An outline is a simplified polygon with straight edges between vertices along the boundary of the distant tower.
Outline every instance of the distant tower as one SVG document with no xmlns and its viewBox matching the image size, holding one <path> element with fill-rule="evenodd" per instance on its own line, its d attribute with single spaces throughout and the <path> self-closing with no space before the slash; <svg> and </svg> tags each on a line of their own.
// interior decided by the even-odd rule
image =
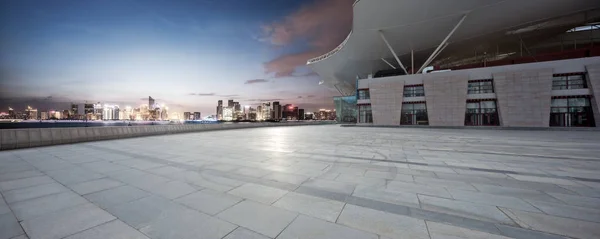
<svg viewBox="0 0 600 239">
<path fill-rule="evenodd" d="M 150 96 L 148 97 L 149 99 L 149 103 L 148 105 L 149 109 L 154 109 L 155 100 Z"/>
</svg>

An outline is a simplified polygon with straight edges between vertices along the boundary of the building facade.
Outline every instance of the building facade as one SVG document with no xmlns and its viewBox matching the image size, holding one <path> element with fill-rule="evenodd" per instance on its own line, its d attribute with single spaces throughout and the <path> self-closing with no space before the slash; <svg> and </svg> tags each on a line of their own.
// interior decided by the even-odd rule
<svg viewBox="0 0 600 239">
<path fill-rule="evenodd" d="M 575 59 L 491 67 L 432 73 L 366 79 L 358 81 L 358 122 L 379 125 L 419 125 L 442 126 L 495 126 L 518 127 L 593 127 L 600 126 L 600 100 L 600 56 Z"/>
</svg>

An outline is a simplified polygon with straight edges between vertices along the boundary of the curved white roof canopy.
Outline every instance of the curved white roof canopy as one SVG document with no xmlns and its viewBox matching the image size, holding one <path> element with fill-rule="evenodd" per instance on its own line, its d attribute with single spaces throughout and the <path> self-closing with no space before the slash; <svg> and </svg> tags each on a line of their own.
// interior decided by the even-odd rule
<svg viewBox="0 0 600 239">
<path fill-rule="evenodd" d="M 448 38 L 447 45 L 430 65 L 441 59 L 446 60 L 450 57 L 455 60 L 473 56 L 475 51 L 510 52 L 520 48 L 521 38 L 527 44 L 536 42 L 560 34 L 573 27 L 600 19 L 600 1 L 591 0 L 378 0 L 357 0 L 354 5 L 352 30 L 344 42 L 330 52 L 308 61 L 308 66 L 321 76 L 324 85 L 337 88 L 345 94 L 352 94 L 357 76 L 362 78 L 371 73 L 391 68 L 382 58 L 401 70 L 398 63 L 380 35 L 380 31 L 390 44 L 404 66 L 409 69 L 411 65 L 411 50 L 414 50 L 414 65 L 415 73 L 456 26 L 456 31 Z M 463 16 L 465 21 L 457 27 Z"/>
</svg>

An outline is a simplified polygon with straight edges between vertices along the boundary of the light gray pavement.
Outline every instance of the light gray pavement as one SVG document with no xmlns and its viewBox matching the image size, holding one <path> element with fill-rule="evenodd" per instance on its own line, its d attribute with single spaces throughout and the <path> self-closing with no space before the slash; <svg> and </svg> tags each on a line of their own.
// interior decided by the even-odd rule
<svg viewBox="0 0 600 239">
<path fill-rule="evenodd" d="M 330 125 L 229 130 L 93 142 L 0 152 L 0 239 L 23 238 L 303 238 L 598 238 L 600 231 L 600 133 L 584 131 L 533 131 L 397 128 L 346 128 Z"/>
</svg>

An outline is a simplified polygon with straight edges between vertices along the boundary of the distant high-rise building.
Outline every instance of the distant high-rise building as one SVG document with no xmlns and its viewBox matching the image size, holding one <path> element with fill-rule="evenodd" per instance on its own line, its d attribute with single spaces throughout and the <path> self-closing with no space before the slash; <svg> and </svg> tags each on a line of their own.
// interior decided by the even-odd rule
<svg viewBox="0 0 600 239">
<path fill-rule="evenodd" d="M 192 115 L 190 112 L 184 112 L 184 120 L 190 120 L 190 119 Z"/>
<path fill-rule="evenodd" d="M 298 107 L 294 107 L 293 110 L 293 118 L 294 120 L 298 120 L 299 118 L 299 109 Z"/>
<path fill-rule="evenodd" d="M 120 118 L 120 111 L 121 111 L 118 105 L 114 105 L 113 108 L 112 120 L 119 120 Z"/>
<path fill-rule="evenodd" d="M 151 96 L 148 97 L 149 99 L 148 105 L 149 109 L 154 109 L 155 101 Z"/>
<path fill-rule="evenodd" d="M 271 119 L 274 120 L 281 120 L 282 114 L 281 110 L 281 106 L 279 102 L 273 102 L 273 106 L 272 115 Z"/>
<path fill-rule="evenodd" d="M 234 105 L 234 100 L 230 99 L 229 101 L 228 99 L 228 106 L 226 107 L 232 107 L 233 109 Z"/>
<path fill-rule="evenodd" d="M 224 107 L 223 110 L 223 120 L 228 121 L 229 121 L 233 120 L 233 116 L 235 115 L 233 115 L 234 111 L 233 113 L 233 108 L 231 107 Z"/>
<path fill-rule="evenodd" d="M 15 117 L 16 116 L 13 108 L 9 107 L 8 110 L 8 112 L 9 118 L 14 119 Z"/>
<path fill-rule="evenodd" d="M 201 112 L 194 112 L 193 115 L 194 120 L 201 120 Z"/>
<path fill-rule="evenodd" d="M 37 109 L 34 109 L 29 106 L 28 106 L 25 111 L 26 111 L 26 119 L 30 119 L 33 120 L 38 119 L 38 114 L 37 116 L 38 112 Z"/>
<path fill-rule="evenodd" d="M 223 101 L 221 100 L 218 101 L 216 116 L 216 119 L 219 120 L 223 120 Z"/>
<path fill-rule="evenodd" d="M 71 114 L 69 110 L 63 110 L 62 117 L 62 119 L 70 119 L 72 114 Z"/>
<path fill-rule="evenodd" d="M 70 113 L 71 115 L 76 116 L 79 114 L 78 105 L 76 104 L 71 104 L 71 108 Z M 75 117 L 70 117 L 73 118 Z"/>
<path fill-rule="evenodd" d="M 40 119 L 43 120 L 47 120 L 49 119 L 48 112 L 44 112 L 46 111 L 42 112 L 41 111 L 41 115 Z"/>
<path fill-rule="evenodd" d="M 298 120 L 305 120 L 305 116 L 304 109 L 298 109 Z"/>
</svg>

